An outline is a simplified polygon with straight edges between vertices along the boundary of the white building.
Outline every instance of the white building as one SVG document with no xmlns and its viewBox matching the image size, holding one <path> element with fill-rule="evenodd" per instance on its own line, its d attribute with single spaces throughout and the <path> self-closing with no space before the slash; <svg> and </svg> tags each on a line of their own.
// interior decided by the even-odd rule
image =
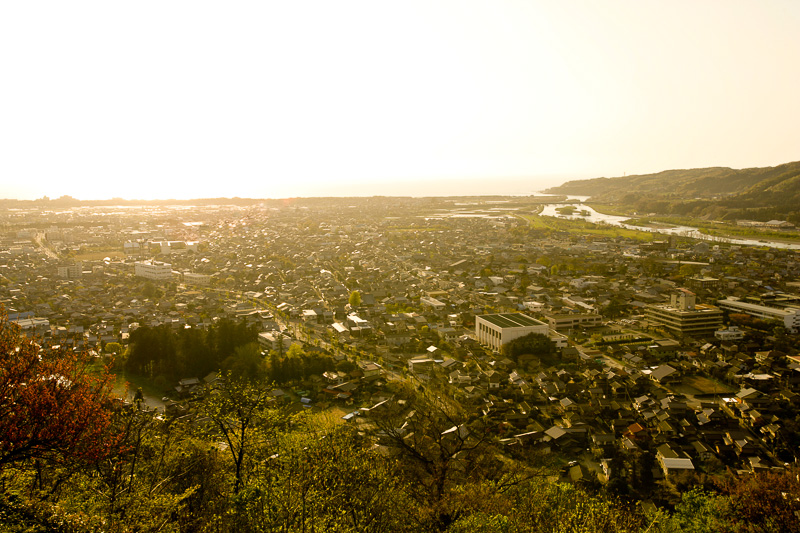
<svg viewBox="0 0 800 533">
<path fill-rule="evenodd" d="M 496 350 L 500 350 L 501 346 L 515 339 L 533 333 L 549 336 L 549 328 L 547 324 L 521 313 L 509 313 L 507 314 L 476 315 L 476 335 L 479 342 L 489 346 Z"/>
<path fill-rule="evenodd" d="M 437 299 L 430 297 L 424 296 L 420 298 L 420 304 L 431 308 L 436 311 L 442 310 L 446 308 L 446 304 Z"/>
<path fill-rule="evenodd" d="M 187 272 L 183 273 L 183 282 L 190 285 L 207 286 L 211 283 L 211 276 L 209 275 Z"/>
<path fill-rule="evenodd" d="M 719 307 L 735 313 L 741 313 L 768 320 L 780 320 L 788 332 L 793 333 L 800 331 L 800 309 L 792 307 L 782 308 L 778 308 L 765 306 L 741 301 L 733 297 L 717 301 Z"/>
<path fill-rule="evenodd" d="M 728 328 L 715 331 L 715 337 L 722 341 L 729 341 L 742 340 L 744 337 L 744 332 L 734 325 Z"/>
<path fill-rule="evenodd" d="M 290 337 L 286 336 L 279 332 L 272 331 L 270 332 L 265 332 L 259 333 L 258 339 L 259 345 L 268 350 L 279 352 L 282 344 L 284 353 L 290 348 L 294 341 Z"/>
<path fill-rule="evenodd" d="M 58 266 L 58 277 L 66 279 L 78 279 L 82 277 L 83 267 L 82 262 L 76 262 L 75 264 L 71 265 Z"/>
<path fill-rule="evenodd" d="M 556 314 L 547 316 L 550 328 L 557 330 L 565 330 L 580 327 L 595 327 L 602 326 L 602 315 L 591 313 L 571 313 L 569 314 Z"/>
<path fill-rule="evenodd" d="M 142 248 L 139 242 L 133 241 L 126 241 L 123 245 L 123 251 L 127 254 L 135 254 L 141 252 Z"/>
<path fill-rule="evenodd" d="M 135 268 L 135 276 L 158 281 L 170 281 L 173 277 L 171 264 L 155 261 L 139 261 L 134 264 Z"/>
<path fill-rule="evenodd" d="M 194 241 L 151 241 L 150 246 L 159 246 L 161 255 L 182 254 L 189 251 L 198 252 L 198 242 Z"/>
</svg>

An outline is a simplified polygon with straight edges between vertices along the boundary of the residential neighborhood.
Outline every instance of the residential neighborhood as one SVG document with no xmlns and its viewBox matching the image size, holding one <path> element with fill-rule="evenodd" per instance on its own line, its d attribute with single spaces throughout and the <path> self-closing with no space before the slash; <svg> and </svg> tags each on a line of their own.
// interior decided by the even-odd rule
<svg viewBox="0 0 800 533">
<path fill-rule="evenodd" d="M 393 401 L 392 383 L 403 381 L 450 396 L 486 424 L 494 439 L 508 450 L 529 450 L 563 459 L 565 481 L 607 483 L 643 467 L 656 480 L 727 470 L 738 474 L 784 468 L 798 461 L 800 388 L 800 264 L 797 250 L 703 241 L 673 235 L 561 232 L 545 231 L 530 223 L 542 201 L 534 198 L 373 198 L 262 201 L 251 205 L 102 207 L 3 212 L 0 251 L 0 300 L 10 320 L 43 345 L 91 352 L 109 362 L 123 356 L 136 329 L 206 330 L 227 319 L 256 329 L 262 359 L 295 350 L 325 358 L 327 369 L 280 383 L 274 394 L 305 409 L 329 409 L 340 414 L 344 424 L 357 424 Z M 160 383 L 164 397 L 153 400 L 166 411 L 177 406 L 210 375 L 181 375 L 174 383 Z M 516 348 L 531 334 L 546 344 L 546 350 Z"/>
</svg>

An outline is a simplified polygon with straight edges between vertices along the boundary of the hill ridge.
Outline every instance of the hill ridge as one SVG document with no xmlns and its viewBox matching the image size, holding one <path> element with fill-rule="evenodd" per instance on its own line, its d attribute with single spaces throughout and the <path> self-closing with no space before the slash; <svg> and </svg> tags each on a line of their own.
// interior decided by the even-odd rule
<svg viewBox="0 0 800 533">
<path fill-rule="evenodd" d="M 780 218 L 800 221 L 800 160 L 771 167 L 758 167 L 742 169 L 723 167 L 665 170 L 657 173 L 608 178 L 604 177 L 582 180 L 574 180 L 544 191 L 553 194 L 564 194 L 590 196 L 593 202 L 618 204 L 631 207 L 638 211 L 687 215 L 709 218 L 751 218 L 757 220 Z"/>
</svg>

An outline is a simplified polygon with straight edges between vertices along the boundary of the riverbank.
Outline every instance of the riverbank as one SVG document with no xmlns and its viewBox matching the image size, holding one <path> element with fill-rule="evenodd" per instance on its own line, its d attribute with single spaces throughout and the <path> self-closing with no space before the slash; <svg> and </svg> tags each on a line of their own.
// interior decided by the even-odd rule
<svg viewBox="0 0 800 533">
<path fill-rule="evenodd" d="M 677 217 L 632 218 L 628 216 L 613 215 L 600 212 L 588 205 L 584 205 L 582 209 L 588 211 L 589 215 L 562 214 L 557 211 L 564 204 L 547 204 L 536 213 L 543 217 L 552 217 L 556 219 L 574 221 L 579 220 L 600 225 L 606 225 L 644 232 L 672 235 L 710 241 L 723 242 L 736 245 L 759 246 L 787 249 L 800 249 L 800 234 L 796 239 L 792 236 L 781 234 L 758 232 L 753 228 L 725 227 L 725 231 L 715 228 L 707 221 L 701 221 L 702 227 L 683 225 L 690 223 L 692 219 Z"/>
</svg>

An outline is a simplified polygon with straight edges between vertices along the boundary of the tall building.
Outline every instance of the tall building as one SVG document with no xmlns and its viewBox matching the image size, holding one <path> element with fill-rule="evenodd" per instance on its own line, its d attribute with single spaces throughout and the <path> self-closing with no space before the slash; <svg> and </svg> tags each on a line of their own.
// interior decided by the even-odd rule
<svg viewBox="0 0 800 533">
<path fill-rule="evenodd" d="M 83 267 L 82 262 L 77 262 L 71 265 L 66 265 L 58 266 L 58 277 L 66 279 L 78 279 L 82 277 Z"/>
<path fill-rule="evenodd" d="M 651 324 L 663 327 L 672 333 L 683 336 L 692 336 L 713 335 L 716 330 L 721 329 L 723 316 L 722 312 L 718 307 L 696 303 L 696 294 L 686 289 L 679 289 L 671 295 L 669 304 L 662 304 L 648 305 L 645 309 L 646 318 Z"/>
</svg>

